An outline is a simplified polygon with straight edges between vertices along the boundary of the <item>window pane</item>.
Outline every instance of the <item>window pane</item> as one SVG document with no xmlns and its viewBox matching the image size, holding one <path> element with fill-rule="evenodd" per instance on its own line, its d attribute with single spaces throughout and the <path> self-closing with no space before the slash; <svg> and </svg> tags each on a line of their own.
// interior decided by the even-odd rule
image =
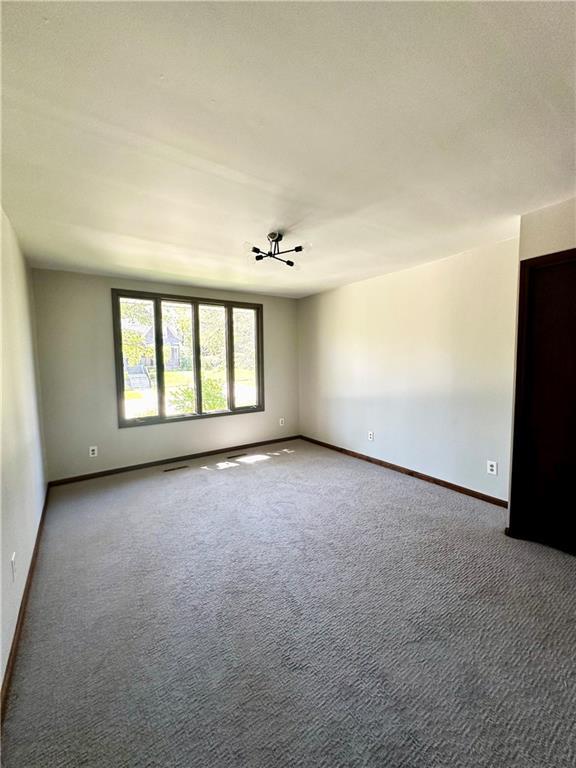
<svg viewBox="0 0 576 768">
<path fill-rule="evenodd" d="M 186 303 L 162 301 L 163 351 L 166 416 L 188 415 L 196 413 L 196 394 L 194 364 L 193 321 L 192 305 Z"/>
<path fill-rule="evenodd" d="M 120 297 L 120 311 L 124 390 L 124 412 L 126 420 L 158 415 L 158 403 L 155 348 L 154 302 L 149 300 Z"/>
<path fill-rule="evenodd" d="M 233 308 L 234 369 L 235 407 L 243 407 L 256 406 L 258 402 L 256 357 L 256 313 L 254 309 Z"/>
<path fill-rule="evenodd" d="M 202 398 L 202 409 L 204 413 L 228 410 L 226 351 L 226 314 L 225 307 L 221 306 L 200 304 L 199 309 L 199 322 Z"/>
</svg>

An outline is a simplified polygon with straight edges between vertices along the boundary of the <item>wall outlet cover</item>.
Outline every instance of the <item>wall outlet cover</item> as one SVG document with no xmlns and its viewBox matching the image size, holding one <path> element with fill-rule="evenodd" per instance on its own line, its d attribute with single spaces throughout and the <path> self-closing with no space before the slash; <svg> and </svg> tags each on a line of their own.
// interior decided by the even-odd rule
<svg viewBox="0 0 576 768">
<path fill-rule="evenodd" d="M 96 446 L 90 446 L 89 449 L 89 457 L 97 457 L 98 455 L 98 447 Z"/>
<path fill-rule="evenodd" d="M 492 460 L 487 460 L 487 473 L 491 475 L 497 475 L 498 473 L 498 464 L 496 461 Z"/>
<path fill-rule="evenodd" d="M 368 434 L 368 439 L 369 441 L 373 441 L 375 438 L 375 434 L 373 431 L 369 431 Z"/>
<path fill-rule="evenodd" d="M 282 416 L 279 420 L 279 424 L 280 426 L 284 426 L 285 424 L 285 418 L 283 417 Z"/>
</svg>

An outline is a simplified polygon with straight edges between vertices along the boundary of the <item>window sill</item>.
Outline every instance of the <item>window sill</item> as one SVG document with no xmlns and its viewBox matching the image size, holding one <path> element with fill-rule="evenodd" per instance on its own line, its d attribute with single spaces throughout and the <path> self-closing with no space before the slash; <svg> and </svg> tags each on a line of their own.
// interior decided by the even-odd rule
<svg viewBox="0 0 576 768">
<path fill-rule="evenodd" d="M 224 416 L 229 416 L 261 412 L 265 410 L 264 406 L 254 406 L 210 413 L 200 414 L 195 414 L 184 416 L 162 417 L 157 416 L 138 419 L 120 419 L 118 423 L 118 428 L 127 428 L 151 425 L 166 424 L 184 421 L 191 421 Z"/>
</svg>

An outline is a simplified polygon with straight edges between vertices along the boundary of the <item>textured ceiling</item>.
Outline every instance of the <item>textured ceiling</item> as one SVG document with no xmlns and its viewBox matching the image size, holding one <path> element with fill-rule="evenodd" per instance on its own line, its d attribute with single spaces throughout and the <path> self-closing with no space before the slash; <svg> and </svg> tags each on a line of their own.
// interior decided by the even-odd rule
<svg viewBox="0 0 576 768">
<path fill-rule="evenodd" d="M 415 265 L 518 234 L 518 215 L 574 195 L 575 5 L 555 2 L 417 3 L 266 3 L 134 2 L 66 3 L 4 2 L 3 7 L 3 163 L 4 205 L 28 257 L 34 265 L 296 296 Z M 286 229 L 288 243 L 311 242 L 314 248 L 302 255 L 300 272 L 276 263 L 251 265 L 242 250 L 246 240 L 263 246 L 267 230 Z"/>
</svg>

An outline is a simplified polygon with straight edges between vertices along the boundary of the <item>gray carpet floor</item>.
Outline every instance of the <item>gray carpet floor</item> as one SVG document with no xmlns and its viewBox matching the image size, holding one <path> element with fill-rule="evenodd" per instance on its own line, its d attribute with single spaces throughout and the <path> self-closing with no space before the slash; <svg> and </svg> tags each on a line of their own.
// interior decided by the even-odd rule
<svg viewBox="0 0 576 768">
<path fill-rule="evenodd" d="M 542 546 L 504 537 L 505 510 L 299 440 L 249 452 L 266 458 L 248 463 L 220 458 L 190 462 L 188 468 L 167 473 L 155 468 L 59 487 L 52 492 L 5 724 L 3 752 L 4 768 L 159 768 L 573 768 L 576 764 L 576 558 Z"/>
</svg>

